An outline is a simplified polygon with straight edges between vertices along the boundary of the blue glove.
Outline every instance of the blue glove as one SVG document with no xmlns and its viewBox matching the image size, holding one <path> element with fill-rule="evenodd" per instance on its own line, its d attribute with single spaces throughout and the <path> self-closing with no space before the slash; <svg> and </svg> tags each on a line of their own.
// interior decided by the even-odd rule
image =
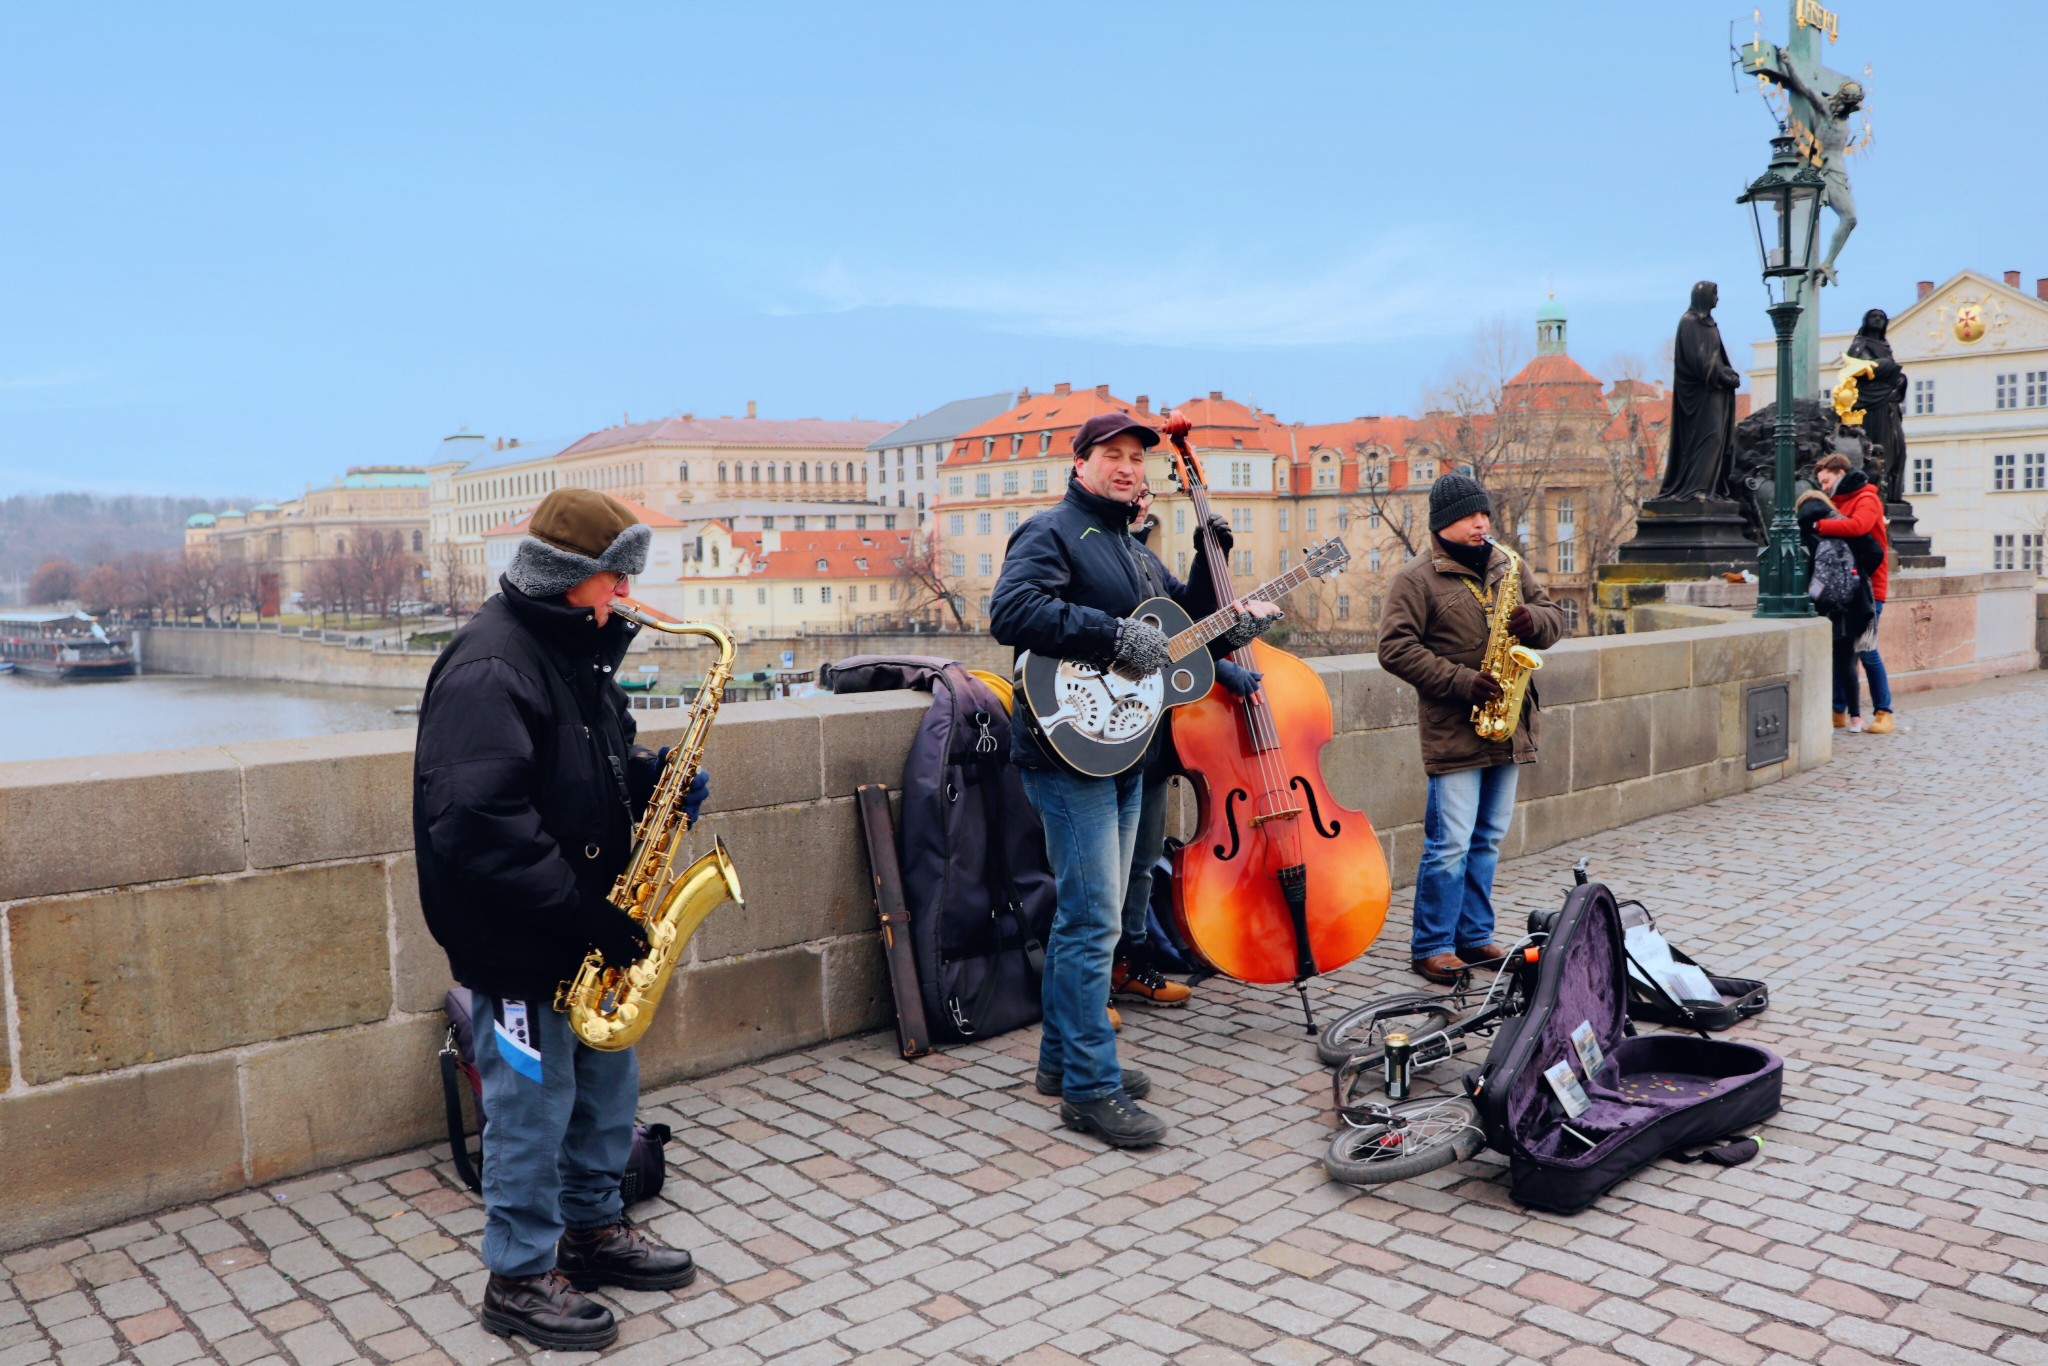
<svg viewBox="0 0 2048 1366">
<path fill-rule="evenodd" d="M 684 812 L 689 825 L 693 827 L 697 824 L 701 809 L 708 796 L 709 787 L 708 774 L 705 770 L 698 769 L 683 797 Z"/>
<path fill-rule="evenodd" d="M 1259 688 L 1263 674 L 1246 669 L 1227 659 L 1220 659 L 1214 662 L 1217 681 L 1224 687 L 1241 698 L 1249 696 Z"/>
</svg>

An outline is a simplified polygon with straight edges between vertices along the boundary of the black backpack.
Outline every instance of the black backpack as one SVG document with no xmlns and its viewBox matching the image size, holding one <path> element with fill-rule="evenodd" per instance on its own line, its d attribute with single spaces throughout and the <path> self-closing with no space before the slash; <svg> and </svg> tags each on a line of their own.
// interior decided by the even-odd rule
<svg viewBox="0 0 2048 1366">
<path fill-rule="evenodd" d="M 1011 761 L 1008 705 L 995 688 L 956 661 L 925 657 L 860 656 L 832 664 L 825 674 L 835 694 L 910 687 L 931 692 L 933 698 L 906 757 L 897 822 L 899 864 L 927 1026 L 936 1042 L 979 1040 L 1036 1023 L 1041 1017 L 1041 981 L 1055 892 L 1039 821 Z"/>
<path fill-rule="evenodd" d="M 439 1059 L 448 1136 L 456 1171 L 470 1191 L 481 1193 L 483 1110 L 481 1074 L 476 1062 L 471 993 L 467 988 L 453 987 L 443 999 L 450 1026 Z M 664 1147 L 673 1135 L 665 1124 L 636 1124 L 621 1188 L 622 1204 L 629 1206 L 659 1194 L 665 1179 Z M 462 1082 L 466 1082 L 476 1111 L 479 1146 L 473 1155 L 467 1148 L 460 1096 Z"/>
</svg>

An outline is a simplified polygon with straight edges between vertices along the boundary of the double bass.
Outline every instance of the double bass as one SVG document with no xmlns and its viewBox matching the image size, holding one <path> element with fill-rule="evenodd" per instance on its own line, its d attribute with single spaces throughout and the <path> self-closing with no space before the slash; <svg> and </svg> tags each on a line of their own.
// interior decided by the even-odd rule
<svg viewBox="0 0 2048 1366">
<path fill-rule="evenodd" d="M 1257 639 L 1231 656 L 1236 665 L 1264 675 L 1258 691 L 1242 699 L 1220 685 L 1177 711 L 1171 738 L 1198 799 L 1198 826 L 1194 837 L 1173 854 L 1175 916 L 1186 942 L 1219 973 L 1249 984 L 1292 984 L 1300 996 L 1309 1034 L 1317 1032 L 1305 982 L 1351 962 L 1371 945 L 1383 926 L 1390 897 L 1390 879 L 1383 850 L 1366 815 L 1338 803 L 1322 774 L 1321 753 L 1334 734 L 1332 701 L 1319 675 L 1298 657 Z M 1227 559 L 1209 526 L 1211 512 L 1205 476 L 1188 442 L 1189 420 L 1177 414 L 1166 423 L 1177 483 L 1192 499 L 1218 606 L 1237 601 Z"/>
</svg>

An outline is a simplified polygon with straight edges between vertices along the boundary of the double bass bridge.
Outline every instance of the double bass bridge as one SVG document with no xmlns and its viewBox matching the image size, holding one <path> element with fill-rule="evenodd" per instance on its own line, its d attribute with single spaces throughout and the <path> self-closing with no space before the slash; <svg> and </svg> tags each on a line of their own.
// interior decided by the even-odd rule
<svg viewBox="0 0 2048 1366">
<path fill-rule="evenodd" d="M 1254 816 L 1251 822 L 1251 827 L 1256 828 L 1272 821 L 1294 818 L 1304 814 L 1304 807 L 1292 807 Z"/>
</svg>

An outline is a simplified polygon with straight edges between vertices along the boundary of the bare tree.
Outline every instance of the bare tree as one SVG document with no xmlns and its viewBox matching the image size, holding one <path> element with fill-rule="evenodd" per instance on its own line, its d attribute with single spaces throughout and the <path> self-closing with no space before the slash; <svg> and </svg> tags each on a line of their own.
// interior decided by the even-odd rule
<svg viewBox="0 0 2048 1366">
<path fill-rule="evenodd" d="M 405 548 L 402 533 L 359 527 L 349 539 L 348 561 L 354 600 L 366 610 L 380 616 L 389 616 L 398 600 L 405 596 L 417 577 L 416 562 Z"/>
<path fill-rule="evenodd" d="M 930 607 L 943 606 L 951 615 L 957 628 L 965 630 L 966 622 L 961 610 L 962 597 L 952 588 L 952 575 L 950 565 L 945 556 L 935 520 L 932 529 L 923 535 L 913 537 L 904 555 L 895 561 L 899 580 L 904 584 L 906 613 L 914 618 L 921 617 Z"/>
<path fill-rule="evenodd" d="M 120 608 L 124 599 L 124 585 L 122 573 L 113 562 L 99 564 L 87 575 L 78 588 L 77 596 L 85 610 L 96 616 L 105 616 Z"/>
<path fill-rule="evenodd" d="M 451 616 L 460 617 L 469 607 L 476 597 L 476 577 L 463 561 L 463 547 L 452 540 L 446 540 L 435 546 L 435 569 L 439 584 L 439 596 L 444 600 L 446 609 Z"/>
<path fill-rule="evenodd" d="M 30 580 L 28 592 L 30 601 L 39 604 L 54 604 L 76 598 L 81 577 L 68 560 L 60 557 L 53 557 L 41 563 Z"/>
</svg>

